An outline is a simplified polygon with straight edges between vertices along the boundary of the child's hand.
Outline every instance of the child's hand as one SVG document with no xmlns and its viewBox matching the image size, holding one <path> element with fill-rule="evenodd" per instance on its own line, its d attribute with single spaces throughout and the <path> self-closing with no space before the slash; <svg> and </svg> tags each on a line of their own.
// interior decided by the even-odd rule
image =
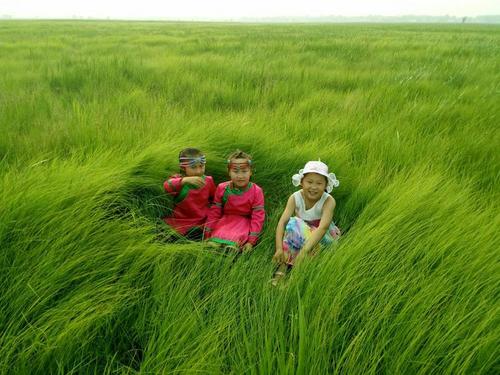
<svg viewBox="0 0 500 375">
<path fill-rule="evenodd" d="M 253 245 L 250 243 L 246 243 L 243 247 L 243 249 L 242 249 L 244 253 L 249 252 L 253 250 Z"/>
<path fill-rule="evenodd" d="M 202 187 L 205 183 L 202 177 L 198 176 L 190 176 L 186 177 L 183 177 L 182 180 L 183 185 L 185 184 L 189 184 L 199 188 L 200 187 Z"/>
<path fill-rule="evenodd" d="M 272 260 L 279 264 L 285 263 L 286 259 L 286 257 L 282 248 L 281 249 L 277 248 Z"/>
</svg>

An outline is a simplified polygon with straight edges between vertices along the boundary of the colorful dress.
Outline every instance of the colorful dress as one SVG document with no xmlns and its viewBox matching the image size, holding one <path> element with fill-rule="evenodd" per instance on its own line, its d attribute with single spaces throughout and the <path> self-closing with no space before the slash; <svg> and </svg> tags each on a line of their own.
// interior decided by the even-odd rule
<svg viewBox="0 0 500 375">
<path fill-rule="evenodd" d="M 183 176 L 179 175 L 175 175 L 164 182 L 164 188 L 166 192 L 174 197 L 174 209 L 172 215 L 164 218 L 165 222 L 180 234 L 184 235 L 194 228 L 203 228 L 209 211 L 209 206 L 213 199 L 215 191 L 215 184 L 212 176 L 203 176 L 205 184 L 199 188 L 189 184 L 182 185 L 182 180 Z"/>
<path fill-rule="evenodd" d="M 305 202 L 302 194 L 302 190 L 293 193 L 295 204 L 295 217 L 290 218 L 285 228 L 283 243 L 283 248 L 284 252 L 287 257 L 287 263 L 292 265 L 296 257 L 306 242 L 310 237 L 313 231 L 319 227 L 323 206 L 330 194 L 324 192 L 321 198 L 316 202 L 314 206 L 309 209 L 305 209 Z M 332 220 L 324 236 L 320 241 L 320 245 L 329 245 L 339 238 L 341 232 Z"/>
<path fill-rule="evenodd" d="M 265 217 L 264 198 L 263 190 L 257 185 L 251 182 L 242 190 L 233 187 L 231 182 L 229 181 L 218 185 L 215 195 L 214 202 L 210 210 L 205 228 L 206 232 L 205 237 L 212 241 L 233 246 L 241 246 L 248 242 L 255 246 L 263 227 Z"/>
</svg>

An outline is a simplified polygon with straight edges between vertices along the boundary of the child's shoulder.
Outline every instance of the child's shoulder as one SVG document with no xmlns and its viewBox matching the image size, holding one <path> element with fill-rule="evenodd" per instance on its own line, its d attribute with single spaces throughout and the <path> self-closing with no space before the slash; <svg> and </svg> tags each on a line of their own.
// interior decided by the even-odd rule
<svg viewBox="0 0 500 375">
<path fill-rule="evenodd" d="M 263 195 L 264 193 L 263 189 L 257 184 L 253 182 L 250 184 L 252 184 L 249 190 L 254 192 L 254 194 Z"/>
<path fill-rule="evenodd" d="M 328 194 L 328 196 L 326 200 L 327 201 L 332 201 L 335 205 L 336 201 L 335 198 L 330 194 Z"/>
<path fill-rule="evenodd" d="M 324 196 L 325 198 L 323 201 L 323 207 L 327 202 L 331 202 L 334 208 L 336 206 L 336 202 L 333 196 L 329 193 L 326 193 L 326 191 Z M 326 197 L 325 196 L 326 194 Z"/>
<path fill-rule="evenodd" d="M 300 189 L 290 194 L 289 199 L 294 201 L 303 199 L 302 190 L 303 189 Z"/>
<path fill-rule="evenodd" d="M 232 181 L 226 181 L 219 183 L 217 186 L 218 189 L 223 189 L 227 187 L 230 183 Z"/>
<path fill-rule="evenodd" d="M 257 190 L 263 190 L 262 187 L 261 187 L 257 184 L 253 182 L 251 182 L 253 188 Z"/>
</svg>

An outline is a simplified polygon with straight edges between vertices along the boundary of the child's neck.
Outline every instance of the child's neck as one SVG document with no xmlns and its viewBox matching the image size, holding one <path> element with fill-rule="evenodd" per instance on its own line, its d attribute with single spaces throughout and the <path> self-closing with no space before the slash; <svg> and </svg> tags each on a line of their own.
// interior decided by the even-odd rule
<svg viewBox="0 0 500 375">
<path fill-rule="evenodd" d="M 250 182 L 248 182 L 245 186 L 241 187 L 236 186 L 232 180 L 231 183 L 231 189 L 242 190 L 246 189 L 250 184 Z"/>
<path fill-rule="evenodd" d="M 301 194 L 304 201 L 306 210 L 308 210 L 312 208 L 320 199 L 321 198 L 319 198 L 315 200 L 309 200 L 301 190 Z"/>
</svg>

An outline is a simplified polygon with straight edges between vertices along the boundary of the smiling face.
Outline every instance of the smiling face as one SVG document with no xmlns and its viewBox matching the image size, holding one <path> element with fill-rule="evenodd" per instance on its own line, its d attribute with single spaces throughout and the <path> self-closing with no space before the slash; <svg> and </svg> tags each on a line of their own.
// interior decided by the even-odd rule
<svg viewBox="0 0 500 375">
<path fill-rule="evenodd" d="M 247 159 L 231 159 L 229 169 L 229 175 L 234 187 L 241 189 L 244 188 L 248 185 L 250 178 L 252 174 L 252 171 Z"/>
<path fill-rule="evenodd" d="M 301 185 L 303 190 L 304 196 L 307 200 L 311 202 L 315 202 L 319 200 L 325 190 L 327 185 L 327 181 L 325 176 L 315 173 L 308 173 L 302 178 Z"/>
</svg>

